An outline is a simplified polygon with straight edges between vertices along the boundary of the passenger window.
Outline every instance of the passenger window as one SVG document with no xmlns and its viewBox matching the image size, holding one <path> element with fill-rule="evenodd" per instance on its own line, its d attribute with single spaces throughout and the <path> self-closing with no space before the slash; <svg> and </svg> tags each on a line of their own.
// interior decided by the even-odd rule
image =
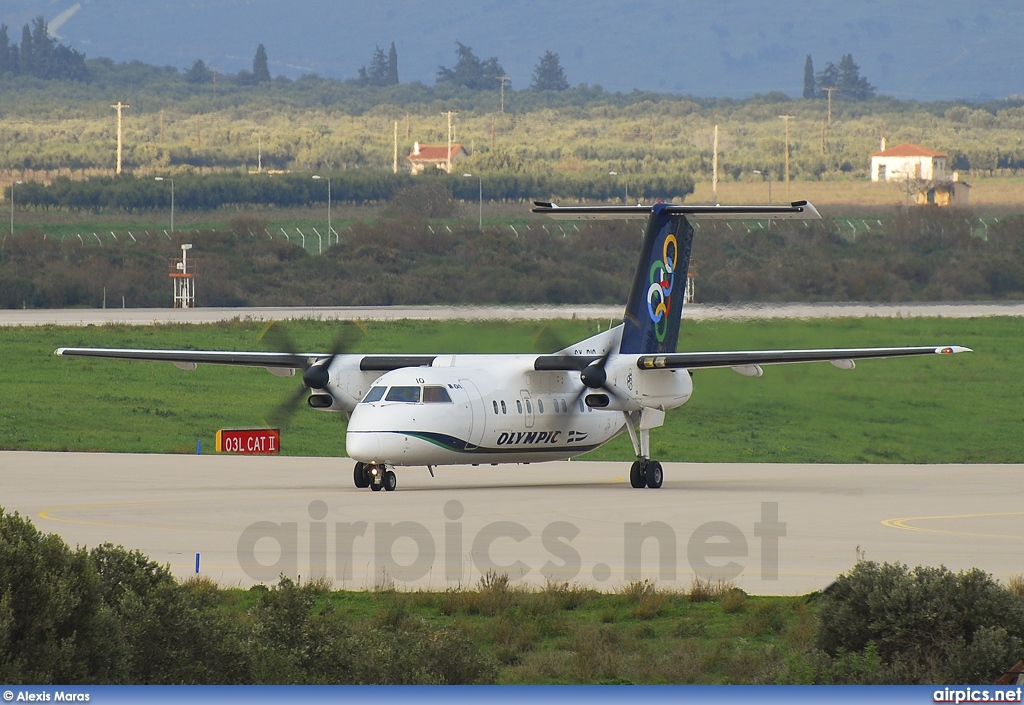
<svg viewBox="0 0 1024 705">
<path fill-rule="evenodd" d="M 447 391 L 443 386 L 425 386 L 423 389 L 423 403 L 453 403 Z"/>
<path fill-rule="evenodd" d="M 500 405 L 502 414 L 506 414 L 507 413 L 506 404 L 504 400 L 501 400 Z"/>
<path fill-rule="evenodd" d="M 383 386 L 373 386 L 365 396 L 363 400 L 364 403 L 371 403 L 381 401 L 387 388 Z"/>
<path fill-rule="evenodd" d="M 532 414 L 533 412 L 531 401 L 528 398 L 526 401 L 526 406 L 527 412 Z"/>
<path fill-rule="evenodd" d="M 519 400 L 516 401 L 517 409 L 518 413 L 522 414 L 523 413 L 523 409 L 522 402 Z"/>
<path fill-rule="evenodd" d="M 499 413 L 498 408 L 498 404 L 496 400 L 492 400 L 493 407 L 494 413 L 497 415 Z"/>
<path fill-rule="evenodd" d="M 421 392 L 419 386 L 396 386 L 389 389 L 384 401 L 394 402 L 419 403 Z"/>
<path fill-rule="evenodd" d="M 566 403 L 564 399 L 560 401 L 561 405 L 562 413 L 568 413 Z"/>
</svg>

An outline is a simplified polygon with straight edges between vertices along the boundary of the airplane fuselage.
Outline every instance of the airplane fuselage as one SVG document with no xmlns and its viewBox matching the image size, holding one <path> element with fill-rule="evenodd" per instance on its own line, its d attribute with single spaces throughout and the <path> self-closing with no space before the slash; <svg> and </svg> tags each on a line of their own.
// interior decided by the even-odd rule
<svg viewBox="0 0 1024 705">
<path fill-rule="evenodd" d="M 358 461 L 396 466 L 536 462 L 574 457 L 606 443 L 626 428 L 623 412 L 595 409 L 584 404 L 579 382 L 567 371 L 534 371 L 534 356 L 442 356 L 430 367 L 405 368 L 387 372 L 378 378 L 352 412 L 346 437 L 347 454 Z"/>
</svg>

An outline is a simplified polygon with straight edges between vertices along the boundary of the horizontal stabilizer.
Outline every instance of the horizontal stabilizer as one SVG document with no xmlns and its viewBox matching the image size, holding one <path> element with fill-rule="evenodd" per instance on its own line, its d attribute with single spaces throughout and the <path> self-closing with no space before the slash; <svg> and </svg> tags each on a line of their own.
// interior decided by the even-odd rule
<svg viewBox="0 0 1024 705">
<path fill-rule="evenodd" d="M 640 370 L 661 369 L 698 369 L 796 363 L 822 361 L 850 361 L 862 359 L 888 358 L 932 354 L 950 354 L 973 351 L 963 346 L 928 346 L 924 347 L 902 347 L 753 351 L 707 352 L 676 353 L 660 355 L 642 355 L 637 360 L 637 366 Z M 849 370 L 853 368 L 852 362 L 840 364 Z"/>
<path fill-rule="evenodd" d="M 701 205 L 657 204 L 665 215 L 682 215 L 690 219 L 706 220 L 725 219 L 790 219 L 795 220 L 820 219 L 820 215 L 814 206 L 806 201 L 796 201 L 787 206 L 743 205 Z M 652 212 L 654 205 L 618 206 L 568 206 L 562 207 L 550 202 L 535 201 L 532 212 L 558 219 L 610 220 L 625 219 L 646 219 Z"/>
</svg>

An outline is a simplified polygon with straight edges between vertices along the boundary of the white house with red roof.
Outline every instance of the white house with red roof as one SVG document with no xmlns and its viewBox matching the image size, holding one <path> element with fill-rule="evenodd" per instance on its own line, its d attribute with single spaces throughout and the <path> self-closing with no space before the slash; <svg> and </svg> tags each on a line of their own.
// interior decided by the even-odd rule
<svg viewBox="0 0 1024 705">
<path fill-rule="evenodd" d="M 447 146 L 421 145 L 417 140 L 414 144 L 413 150 L 407 157 L 412 174 L 416 175 L 421 173 L 429 167 L 440 169 L 450 173 L 452 165 L 468 159 L 468 155 L 461 144 L 452 144 L 450 154 Z"/>
<path fill-rule="evenodd" d="M 949 178 L 946 173 L 946 154 L 911 143 L 905 143 L 886 149 L 883 139 L 881 151 L 871 154 L 870 179 L 876 182 L 912 180 L 935 181 L 944 181 Z"/>
</svg>

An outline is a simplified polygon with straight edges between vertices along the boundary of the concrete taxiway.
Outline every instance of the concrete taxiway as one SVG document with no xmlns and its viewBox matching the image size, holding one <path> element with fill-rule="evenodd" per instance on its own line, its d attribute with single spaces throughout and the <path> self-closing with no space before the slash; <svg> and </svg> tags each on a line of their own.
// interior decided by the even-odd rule
<svg viewBox="0 0 1024 705">
<path fill-rule="evenodd" d="M 60 534 L 68 544 L 92 547 L 107 541 L 138 549 L 182 578 L 194 573 L 198 552 L 201 574 L 228 586 L 275 582 L 279 573 L 303 580 L 325 574 L 339 587 L 362 588 L 392 582 L 401 589 L 472 585 L 490 568 L 538 585 L 549 578 L 612 590 L 631 579 L 649 578 L 661 585 L 687 589 L 695 576 L 729 579 L 752 594 L 800 594 L 824 588 L 858 559 L 984 569 L 1002 580 L 1024 571 L 1024 492 L 1021 465 L 935 465 L 666 464 L 666 484 L 659 490 L 629 488 L 625 463 L 569 462 L 522 466 L 438 468 L 434 479 L 422 468 L 399 469 L 399 490 L 389 493 L 354 489 L 348 459 L 319 458 L 4 452 L 0 454 L 1 506 L 28 517 L 42 531 Z"/>
<path fill-rule="evenodd" d="M 115 309 L 0 310 L 0 326 L 59 325 L 71 326 L 116 323 L 135 325 L 174 323 L 209 323 L 233 319 L 262 321 L 306 319 L 327 321 L 342 320 L 380 321 L 405 319 L 428 320 L 484 320 L 621 319 L 622 305 L 559 305 L 543 306 L 515 305 L 509 306 L 383 306 L 217 308 L 175 309 L 171 308 Z M 849 317 L 876 317 L 899 318 L 928 317 L 965 318 L 996 316 L 1024 317 L 1024 303 L 1011 301 L 880 304 L 868 303 L 791 303 L 687 304 L 684 316 L 691 320 L 751 320 L 780 318 L 803 319 Z"/>
</svg>

